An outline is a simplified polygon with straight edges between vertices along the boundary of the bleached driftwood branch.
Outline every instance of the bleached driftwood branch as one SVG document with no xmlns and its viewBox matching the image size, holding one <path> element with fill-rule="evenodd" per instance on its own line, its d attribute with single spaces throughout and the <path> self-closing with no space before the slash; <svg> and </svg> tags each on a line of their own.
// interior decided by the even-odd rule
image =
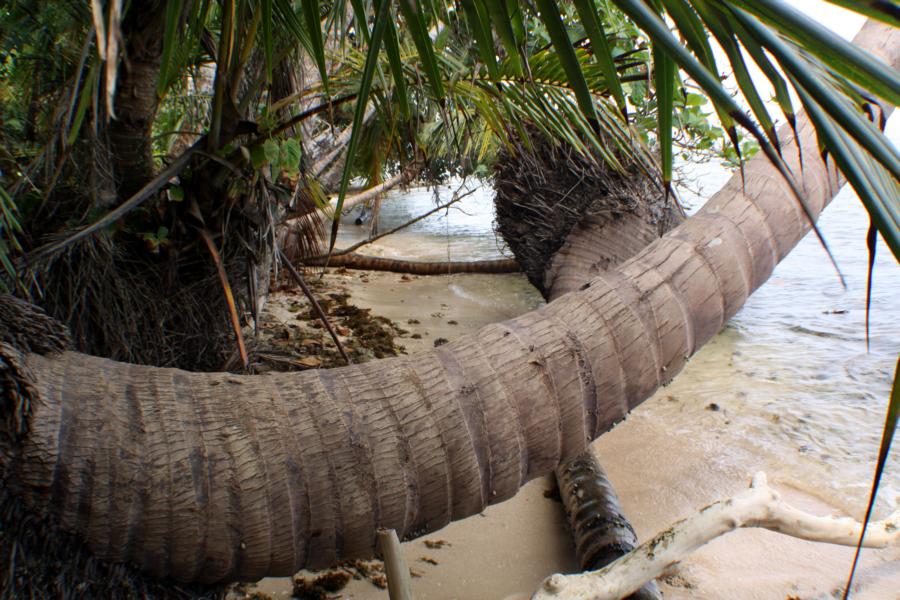
<svg viewBox="0 0 900 600">
<path fill-rule="evenodd" d="M 645 582 L 658 577 L 668 568 L 711 540 L 740 527 L 760 527 L 806 540 L 853 546 L 857 544 L 862 528 L 860 523 L 848 517 L 819 517 L 799 510 L 783 502 L 779 493 L 769 487 L 764 473 L 758 473 L 752 480 L 750 488 L 729 499 L 717 502 L 703 509 L 699 513 L 676 524 L 604 568 L 596 571 L 570 575 L 555 574 L 545 579 L 541 587 L 533 596 L 533 600 L 605 599 L 617 600 L 640 588 Z M 867 527 L 864 547 L 883 548 L 900 542 L 900 510 L 883 521 L 872 523 Z"/>
</svg>

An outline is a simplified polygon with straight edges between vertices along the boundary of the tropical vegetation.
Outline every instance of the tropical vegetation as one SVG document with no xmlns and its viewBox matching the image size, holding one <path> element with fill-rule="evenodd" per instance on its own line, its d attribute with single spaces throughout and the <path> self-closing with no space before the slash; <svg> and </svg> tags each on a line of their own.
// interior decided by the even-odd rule
<svg viewBox="0 0 900 600">
<path fill-rule="evenodd" d="M 784 232 L 785 248 L 793 244 L 825 201 L 808 176 L 827 155 L 855 189 L 872 217 L 872 228 L 900 259 L 900 156 L 882 134 L 883 108 L 900 102 L 899 71 L 835 36 L 784 2 L 729 0 L 462 0 L 458 2 L 365 0 L 173 0 L 137 3 L 23 0 L 0 8 L 3 141 L 0 158 L 0 255 L 6 288 L 39 301 L 69 326 L 79 349 L 118 360 L 215 370 L 222 366 L 245 311 L 253 312 L 277 262 L 280 227 L 291 217 L 311 215 L 337 195 L 327 248 L 333 248 L 344 200 L 356 180 L 372 186 L 401 171 L 429 181 L 452 175 L 484 175 L 499 148 L 515 142 L 526 153 L 531 128 L 619 171 L 636 168 L 671 192 L 677 145 L 728 148 L 739 162 L 756 146 L 769 160 L 790 202 L 806 215 Z M 460 442 L 512 457 L 516 469 L 462 453 L 445 456 L 443 476 L 403 464 L 386 448 L 381 471 L 422 484 L 422 505 L 408 514 L 380 514 L 389 505 L 373 499 L 377 519 L 410 533 L 479 510 L 485 503 L 512 493 L 524 479 L 551 468 L 570 448 L 554 446 L 553 421 L 578 445 L 602 432 L 621 412 L 573 418 L 584 398 L 558 400 L 557 417 L 508 425 L 512 442 L 492 436 Z M 626 409 L 670 376 L 758 284 L 767 267 L 722 265 L 731 278 L 716 281 L 723 308 L 689 316 L 677 334 L 625 330 L 644 341 L 658 371 L 639 384 L 616 383 Z M 211 375 L 178 376 L 172 385 L 206 409 L 204 385 L 243 385 L 250 398 L 289 394 L 308 399 L 295 428 L 310 435 L 316 407 L 349 405 L 375 419 L 340 392 L 374 376 L 363 366 L 344 373 L 277 381 L 275 393 L 259 382 Z M 422 383 L 425 370 L 443 365 L 446 387 L 473 399 L 486 420 L 503 418 L 487 399 L 529 394 L 530 379 L 484 390 L 479 351 L 461 344 L 397 370 Z M 161 559 L 171 549 L 147 548 L 142 562 L 152 574 L 186 579 L 256 575 L 274 567 L 259 554 L 247 555 L 226 509 L 222 547 L 204 558 L 213 568 Z M 71 373 L 104 373 L 105 390 L 121 386 L 138 407 L 156 414 L 178 411 L 159 371 L 126 369 L 98 359 L 69 358 Z M 349 517 L 319 540 L 307 523 L 305 552 L 318 561 L 369 550 L 368 526 Z M 543 350 L 555 379 L 593 376 L 587 352 L 563 335 Z M 321 455 L 305 455 L 332 474 L 333 491 L 347 496 L 347 507 L 315 508 L 326 521 L 367 513 L 365 494 Z M 890 3 L 833 1 L 896 29 L 900 11 Z M 127 409 L 107 404 L 108 395 L 76 375 L 87 401 L 83 418 Z M 789 144 L 775 126 L 781 117 L 800 139 L 801 106 L 816 130 L 818 145 Z M 684 298 L 696 299 L 691 284 L 659 261 L 645 280 L 672 281 Z M 221 478 L 264 485 L 226 455 Z M 661 288 L 646 285 L 651 315 L 675 309 Z M 257 431 L 228 400 L 217 397 L 239 431 Z M 354 462 L 351 425 L 334 422 L 351 442 L 327 447 Z M 497 330 L 494 350 L 518 357 L 523 350 Z M 415 403 L 400 396 L 381 399 L 392 418 Z M 750 72 L 759 69 L 775 93 L 773 111 Z M 64 504 L 62 522 L 75 529 L 100 525 L 76 523 L 77 503 Z M 889 446 L 900 403 L 893 399 L 881 455 Z M 155 385 L 156 394 L 134 395 L 134 372 Z M 302 563 L 296 547 L 275 560 L 280 570 Z M 670 254 L 696 268 L 697 259 L 670 239 Z M 421 385 L 407 396 L 423 403 L 441 392 Z M 105 557 L 136 559 L 105 537 Z M 385 389 L 403 388 L 389 369 L 375 380 Z M 410 430 L 377 439 L 389 448 L 391 436 L 427 445 Z M 586 287 L 583 295 L 612 321 L 611 310 Z M 742 102 L 723 83 L 723 69 L 732 71 Z M 254 552 L 267 544 L 260 528 L 250 527 Z M 56 375 L 44 375 L 42 393 L 63 385 Z M 160 545 L 158 528 L 146 525 L 147 538 Z M 203 430 L 183 433 L 211 446 Z M 462 424 L 463 417 L 447 408 L 448 423 Z M 310 223 L 309 238 L 321 237 L 321 224 Z M 623 354 L 612 371 L 638 360 Z M 279 420 L 256 407 L 251 416 Z M 243 434 L 225 444 L 243 448 Z M 730 286 L 744 276 L 747 290 Z M 94 457 L 75 458 L 87 469 Z M 444 483 L 453 497 L 440 499 Z M 559 358 L 571 349 L 577 361 Z M 804 147 L 803 170 L 795 159 Z M 241 452 L 260 453 L 253 443 Z"/>
</svg>

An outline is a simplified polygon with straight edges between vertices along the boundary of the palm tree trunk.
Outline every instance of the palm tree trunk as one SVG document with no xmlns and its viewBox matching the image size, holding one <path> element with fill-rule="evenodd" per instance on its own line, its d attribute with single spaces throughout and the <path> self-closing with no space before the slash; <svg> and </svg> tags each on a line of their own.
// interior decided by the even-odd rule
<svg viewBox="0 0 900 600">
<path fill-rule="evenodd" d="M 152 129 L 158 107 L 157 88 L 160 74 L 165 26 L 166 2 L 154 0 L 149 2 L 134 3 L 126 12 L 121 23 L 121 30 L 125 45 L 123 58 L 119 66 L 114 104 L 115 114 L 106 127 L 119 199 L 129 198 L 152 178 L 155 172 Z M 181 11 L 177 27 L 181 28 L 191 10 L 194 0 L 189 0 L 181 3 Z"/>
<path fill-rule="evenodd" d="M 564 458 L 575 455 L 676 374 L 691 355 L 720 329 L 809 229 L 808 221 L 776 172 L 762 156 L 746 164 L 746 180 L 732 179 L 699 213 L 622 264 L 531 314 L 490 326 L 426 353 L 329 370 L 255 376 L 196 373 L 124 364 L 71 352 L 55 356 L 27 355 L 35 389 L 29 433 L 13 455 L 2 457 L 10 488 L 33 509 L 57 514 L 64 528 L 81 534 L 94 554 L 111 561 L 130 561 L 152 575 L 184 581 L 212 582 L 290 574 L 303 566 L 328 566 L 340 558 L 371 555 L 379 527 L 396 529 L 402 539 L 418 536 L 512 496 L 525 481 L 551 471 Z M 841 187 L 834 166 L 822 163 L 812 128 L 804 117 L 797 124 L 805 162 L 801 171 L 791 130 L 781 132 L 783 153 L 800 179 L 812 214 L 818 214 Z M 900 67 L 900 31 L 869 23 L 857 39 Z"/>
</svg>

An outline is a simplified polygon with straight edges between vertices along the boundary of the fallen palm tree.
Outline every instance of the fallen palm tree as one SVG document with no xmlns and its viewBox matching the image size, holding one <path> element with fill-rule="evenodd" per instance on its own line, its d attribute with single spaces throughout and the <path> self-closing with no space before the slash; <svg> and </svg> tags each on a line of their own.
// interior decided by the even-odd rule
<svg viewBox="0 0 900 600">
<path fill-rule="evenodd" d="M 3 380 L 4 418 L 14 411 L 22 418 L 5 420 L 2 459 L 4 487 L 33 514 L 50 516 L 62 530 L 77 534 L 94 556 L 105 562 L 134 564 L 150 577 L 208 584 L 292 573 L 304 566 L 327 566 L 342 558 L 372 555 L 379 528 L 395 529 L 403 539 L 419 536 L 512 496 L 525 481 L 552 471 L 561 459 L 577 453 L 678 373 L 687 359 L 720 329 L 809 229 L 809 222 L 774 167 L 761 157 L 746 164 L 744 182 L 736 177 L 697 214 L 631 258 L 532 313 L 490 326 L 426 353 L 329 370 L 257 376 L 189 372 L 125 364 L 73 352 L 37 354 L 4 337 L 3 358 L 11 377 Z M 806 193 L 807 209 L 817 215 L 840 188 L 837 171 L 821 160 L 812 127 L 801 117 L 795 139 L 790 130 L 781 132 L 782 151 Z M 866 47 L 900 63 L 898 31 L 870 24 L 859 37 Z M 796 156 L 802 143 L 804 162 L 802 170 Z"/>
</svg>

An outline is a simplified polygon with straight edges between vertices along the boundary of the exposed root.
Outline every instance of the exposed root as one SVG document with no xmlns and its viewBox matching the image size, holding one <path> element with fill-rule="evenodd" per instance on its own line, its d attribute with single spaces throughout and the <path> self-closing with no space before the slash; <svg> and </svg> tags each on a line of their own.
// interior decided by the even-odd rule
<svg viewBox="0 0 900 600">
<path fill-rule="evenodd" d="M 196 370 L 216 370 L 234 347 L 233 333 L 216 268 L 207 251 L 196 246 L 177 255 L 155 257 L 124 242 L 114 242 L 104 233 L 75 243 L 46 262 L 31 265 L 31 276 L 37 283 L 31 291 L 32 297 L 53 316 L 69 326 L 75 347 L 79 350 L 121 361 L 160 366 L 175 366 Z M 223 250 L 222 259 L 230 279 L 240 280 L 250 267 L 235 243 Z M 239 307 L 245 307 L 248 301 L 246 285 L 235 290 Z"/>
</svg>

